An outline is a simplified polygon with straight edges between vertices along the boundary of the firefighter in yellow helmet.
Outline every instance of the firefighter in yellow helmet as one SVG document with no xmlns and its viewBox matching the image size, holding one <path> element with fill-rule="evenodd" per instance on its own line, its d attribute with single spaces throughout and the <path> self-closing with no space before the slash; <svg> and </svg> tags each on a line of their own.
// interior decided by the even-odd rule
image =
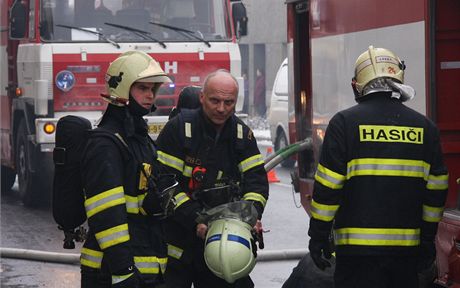
<svg viewBox="0 0 460 288">
<path fill-rule="evenodd" d="M 163 241 L 163 227 L 158 217 L 146 216 L 146 210 L 157 210 L 157 216 L 161 214 L 161 207 L 142 208 L 143 198 L 154 190 L 154 180 L 159 173 L 157 164 L 152 155 L 156 155 L 156 150 L 149 137 L 146 123 L 142 117 L 152 110 L 157 90 L 165 82 L 170 80 L 155 60 L 145 53 L 137 51 L 130 51 L 122 54 L 110 64 L 106 74 L 106 93 L 102 95 L 109 103 L 98 128 L 90 134 L 86 150 L 82 160 L 82 173 L 85 192 L 85 206 L 89 228 L 89 234 L 81 252 L 81 287 L 89 288 L 100 287 L 134 288 L 141 287 L 158 287 L 163 281 L 166 263 L 166 245 Z"/>
<path fill-rule="evenodd" d="M 330 266 L 328 259 L 333 251 L 330 239 L 331 231 L 334 236 L 336 263 L 334 278 L 335 287 L 418 287 L 417 272 L 430 268 L 435 258 L 434 241 L 438 223 L 441 219 L 446 198 L 448 182 L 447 170 L 443 163 L 438 129 L 432 121 L 402 103 L 414 97 L 415 90 L 404 84 L 404 73 L 405 65 L 391 50 L 370 47 L 357 58 L 352 85 L 358 105 L 339 112 L 329 121 L 315 178 L 309 233 L 310 237 L 309 249 L 315 265 L 323 270 Z"/>
</svg>

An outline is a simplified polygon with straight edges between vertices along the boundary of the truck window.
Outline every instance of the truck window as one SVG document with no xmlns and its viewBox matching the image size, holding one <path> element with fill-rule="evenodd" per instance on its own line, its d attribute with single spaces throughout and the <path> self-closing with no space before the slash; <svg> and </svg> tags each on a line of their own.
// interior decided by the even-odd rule
<svg viewBox="0 0 460 288">
<path fill-rule="evenodd" d="M 15 39 L 20 39 L 26 37 L 27 17 L 29 8 L 28 7 L 28 3 L 19 1 L 16 1 L 12 6 L 10 13 L 10 38 Z"/>
<path fill-rule="evenodd" d="M 116 42 L 152 42 L 152 37 L 161 41 L 172 42 L 176 41 L 187 42 L 197 42 L 201 40 L 190 36 L 190 33 L 151 24 L 151 22 L 168 25 L 172 27 L 190 30 L 194 35 L 207 40 L 223 40 L 227 41 L 231 39 L 231 32 L 228 23 L 228 8 L 225 0 L 93 0 L 41 0 L 40 33 L 43 41 L 52 42 L 76 42 L 80 41 L 91 42 L 106 42 L 103 37 L 70 27 L 76 27 L 88 29 L 101 33 L 107 38 Z M 134 32 L 129 28 L 134 28 L 141 31 L 140 33 Z"/>
</svg>

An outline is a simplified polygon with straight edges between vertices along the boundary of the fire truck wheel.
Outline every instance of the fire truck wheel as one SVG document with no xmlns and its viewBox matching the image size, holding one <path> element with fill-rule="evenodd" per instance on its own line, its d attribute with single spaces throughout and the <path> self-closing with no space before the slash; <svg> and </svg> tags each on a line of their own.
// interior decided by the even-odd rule
<svg viewBox="0 0 460 288">
<path fill-rule="evenodd" d="M 24 121 L 21 121 L 18 127 L 18 131 L 16 141 L 16 163 L 18 178 L 19 194 L 24 204 L 29 207 L 38 207 L 50 204 L 49 203 L 51 187 L 49 183 L 51 183 L 52 175 L 48 175 L 47 171 L 50 169 L 46 167 L 46 161 L 42 161 L 39 157 L 34 157 L 40 155 L 34 155 L 31 145 L 28 145 L 27 138 L 27 129 Z M 35 161 L 35 171 L 31 171 L 29 161 Z"/>
<path fill-rule="evenodd" d="M 284 132 L 282 131 L 278 131 L 277 134 L 275 141 L 275 146 L 274 144 L 275 151 L 277 151 L 287 146 L 287 138 Z M 287 168 L 291 168 L 294 166 L 295 162 L 295 160 L 291 158 L 288 158 L 281 163 L 281 166 Z"/>
<path fill-rule="evenodd" d="M 6 166 L 1 165 L 1 194 L 9 193 L 16 179 L 16 172 L 12 169 Z"/>
</svg>

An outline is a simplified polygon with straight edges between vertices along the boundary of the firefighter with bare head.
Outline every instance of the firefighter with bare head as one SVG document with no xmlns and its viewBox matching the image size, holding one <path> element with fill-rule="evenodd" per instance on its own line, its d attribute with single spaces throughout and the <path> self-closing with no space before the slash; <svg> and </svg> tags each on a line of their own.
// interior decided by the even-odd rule
<svg viewBox="0 0 460 288">
<path fill-rule="evenodd" d="M 335 287 L 418 287 L 418 273 L 431 271 L 436 252 L 434 241 L 438 224 L 442 216 L 447 193 L 448 175 L 442 159 L 439 131 L 431 120 L 403 104 L 415 96 L 414 88 L 404 84 L 405 63 L 388 49 L 370 47 L 357 58 L 352 85 L 357 105 L 339 112 L 330 120 L 325 136 L 320 159 L 316 170 L 309 233 L 310 237 L 309 248 L 313 261 L 317 267 L 323 270 L 331 266 L 330 258 L 335 247 L 336 263 L 334 278 Z"/>
<path fill-rule="evenodd" d="M 166 244 L 163 240 L 163 228 L 161 222 L 161 207 L 142 207 L 143 200 L 158 194 L 152 192 L 158 192 L 159 166 L 155 160 L 156 150 L 148 134 L 148 127 L 143 117 L 152 110 L 157 91 L 162 84 L 170 81 L 157 62 L 146 53 L 137 51 L 130 51 L 122 54 L 111 63 L 106 73 L 106 93 L 102 95 L 109 103 L 97 129 L 91 131 L 82 162 L 82 173 L 85 192 L 85 206 L 89 228 L 89 234 L 81 252 L 81 261 L 82 287 L 92 288 L 97 287 L 157 287 L 162 284 L 166 263 Z M 162 203 L 158 196 L 156 200 L 148 202 Z"/>
<path fill-rule="evenodd" d="M 212 225 L 210 221 L 201 221 L 198 216 L 217 207 L 240 201 L 246 201 L 254 210 L 255 225 L 261 217 L 268 198 L 268 182 L 263 159 L 257 146 L 256 139 L 248 126 L 234 114 L 238 91 L 238 84 L 234 77 L 226 70 L 219 70 L 208 75 L 204 82 L 200 97 L 200 108 L 192 110 L 184 109 L 167 123 L 157 139 L 158 149 L 158 158 L 165 170 L 176 175 L 182 192 L 175 196 L 176 204 L 174 215 L 167 220 L 166 231 L 168 246 L 168 268 L 165 275 L 165 280 L 167 287 L 199 288 L 212 287 L 254 287 L 249 275 L 254 266 L 254 246 L 251 238 L 246 225 L 239 223 L 227 227 L 228 221 L 221 225 Z M 233 235 L 234 239 L 239 239 L 243 244 L 234 246 L 234 241 L 227 241 L 227 237 L 218 237 L 222 228 Z M 216 233 L 215 237 L 208 237 L 210 232 Z"/>
</svg>

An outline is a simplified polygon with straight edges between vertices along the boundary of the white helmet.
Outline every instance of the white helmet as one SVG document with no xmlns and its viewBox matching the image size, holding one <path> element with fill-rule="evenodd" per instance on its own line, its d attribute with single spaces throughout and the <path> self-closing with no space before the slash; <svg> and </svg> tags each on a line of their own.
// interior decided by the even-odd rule
<svg viewBox="0 0 460 288">
<path fill-rule="evenodd" d="M 158 62 L 154 60 L 151 56 L 144 52 L 140 51 L 129 51 L 122 54 L 109 65 L 105 77 L 107 94 L 102 94 L 103 98 L 110 103 L 119 106 L 123 106 L 128 102 L 130 89 L 134 82 L 145 82 L 158 83 L 155 87 L 155 94 L 163 82 L 171 82 L 170 78 L 169 78 L 160 66 Z"/>
<path fill-rule="evenodd" d="M 402 100 L 406 101 L 413 98 L 415 92 L 412 87 L 406 85 L 402 85 L 404 82 L 404 76 L 405 64 L 394 53 L 387 49 L 383 48 L 374 48 L 373 46 L 369 46 L 369 48 L 358 57 L 355 64 L 355 75 L 352 84 L 356 100 L 371 93 L 382 91 L 391 92 L 395 91 L 400 94 L 395 98 L 400 98 L 402 95 Z"/>
<path fill-rule="evenodd" d="M 204 259 L 209 269 L 217 276 L 229 283 L 234 283 L 236 280 L 246 276 L 252 271 L 255 265 L 255 251 L 254 242 L 251 233 L 252 227 L 248 224 L 239 220 L 231 218 L 225 218 L 212 221 L 208 226 L 208 230 L 205 243 Z"/>
</svg>

